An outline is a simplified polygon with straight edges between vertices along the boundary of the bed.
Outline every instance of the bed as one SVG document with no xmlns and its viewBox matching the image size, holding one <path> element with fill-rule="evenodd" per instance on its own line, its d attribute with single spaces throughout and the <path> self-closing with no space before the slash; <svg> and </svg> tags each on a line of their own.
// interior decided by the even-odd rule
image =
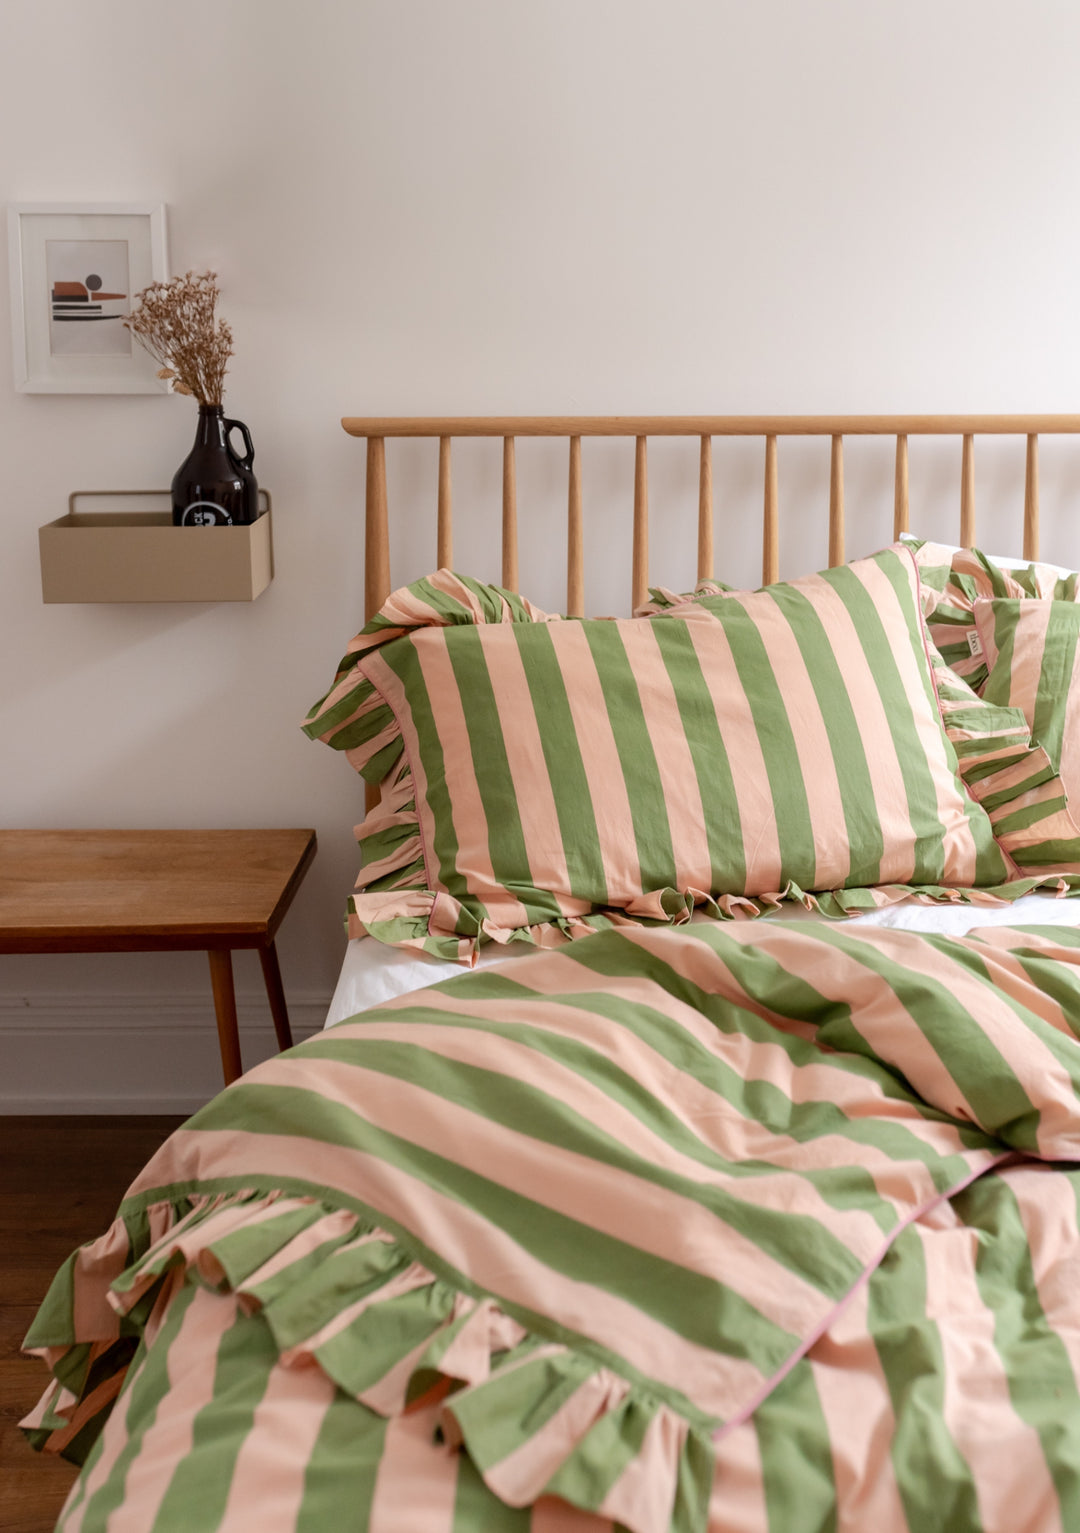
<svg viewBox="0 0 1080 1533">
<path fill-rule="evenodd" d="M 114 1224 L 59 1272 L 26 1340 L 53 1378 L 24 1427 L 34 1444 L 84 1464 L 59 1524 L 65 1531 L 358 1529 L 797 1533 L 828 1529 L 1045 1530 L 1080 1526 L 1080 832 L 1069 803 L 1080 804 L 1080 604 L 1075 573 L 1039 562 L 1038 438 L 1080 432 L 1074 417 L 346 420 L 367 445 L 366 620 L 303 726 L 362 775 L 368 795 L 348 954 L 324 1031 L 245 1075 L 174 1133 L 129 1189 Z M 585 619 L 581 443 L 591 437 L 634 438 L 632 618 Z M 569 438 L 565 612 L 545 612 L 518 590 L 515 443 L 524 435 Z M 763 440 L 763 586 L 732 591 L 713 570 L 712 441 L 730 435 Z M 692 590 L 648 586 L 648 439 L 688 437 L 700 452 L 697 570 Z M 453 570 L 449 443 L 460 435 L 502 439 L 502 581 L 497 587 Z M 437 568 L 391 589 L 385 441 L 410 435 L 439 440 Z M 828 569 L 778 580 L 778 438 L 816 436 L 830 441 Z M 895 438 L 895 541 L 856 559 L 846 558 L 843 440 L 858 434 Z M 1013 561 L 976 550 L 973 452 L 983 435 L 1025 442 L 1024 531 Z M 956 546 L 913 539 L 908 528 L 908 437 L 960 437 L 961 528 Z"/>
</svg>

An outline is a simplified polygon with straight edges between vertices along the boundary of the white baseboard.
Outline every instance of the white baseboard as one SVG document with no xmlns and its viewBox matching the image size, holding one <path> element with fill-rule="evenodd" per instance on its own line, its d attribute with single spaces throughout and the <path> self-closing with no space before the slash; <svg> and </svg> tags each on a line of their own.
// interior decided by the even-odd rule
<svg viewBox="0 0 1080 1533">
<path fill-rule="evenodd" d="M 214 1008 L 205 991 L 187 994 L 131 993 L 0 995 L 0 1114 L 191 1113 L 223 1087 Z M 243 1062 L 248 1069 L 277 1050 L 266 994 L 254 991 L 237 993 L 238 1022 Z M 294 1041 L 298 1042 L 322 1028 L 330 1002 L 330 994 L 289 994 L 289 1015 Z"/>
</svg>

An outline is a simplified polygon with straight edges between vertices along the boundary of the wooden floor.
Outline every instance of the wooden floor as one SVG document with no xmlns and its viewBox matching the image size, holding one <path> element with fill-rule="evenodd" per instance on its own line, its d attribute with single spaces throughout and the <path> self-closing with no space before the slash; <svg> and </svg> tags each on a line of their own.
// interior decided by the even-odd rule
<svg viewBox="0 0 1080 1533">
<path fill-rule="evenodd" d="M 77 1470 L 64 1461 L 32 1451 L 16 1423 L 36 1403 L 49 1377 L 41 1361 L 19 1357 L 19 1346 L 54 1273 L 74 1247 L 101 1234 L 111 1221 L 120 1198 L 146 1160 L 182 1119 L 169 1117 L 15 1117 L 0 1117 L 0 1528 L 5 1533 L 51 1533 Z"/>
</svg>

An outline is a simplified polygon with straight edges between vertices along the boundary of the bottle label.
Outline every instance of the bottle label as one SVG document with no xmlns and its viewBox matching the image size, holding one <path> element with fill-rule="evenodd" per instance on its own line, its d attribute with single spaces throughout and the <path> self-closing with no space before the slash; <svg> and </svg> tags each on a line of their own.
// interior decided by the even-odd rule
<svg viewBox="0 0 1080 1533">
<path fill-rule="evenodd" d="M 190 504 L 184 509 L 181 520 L 181 525 L 232 525 L 232 515 L 219 504 L 209 501 L 200 500 Z"/>
</svg>

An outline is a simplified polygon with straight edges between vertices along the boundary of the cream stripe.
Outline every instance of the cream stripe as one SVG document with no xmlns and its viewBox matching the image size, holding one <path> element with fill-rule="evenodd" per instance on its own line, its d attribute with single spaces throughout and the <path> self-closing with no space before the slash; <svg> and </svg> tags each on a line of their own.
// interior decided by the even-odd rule
<svg viewBox="0 0 1080 1533">
<path fill-rule="evenodd" d="M 441 630 L 424 630 L 411 638 L 423 676 L 435 727 L 442 750 L 453 824 L 458 846 L 454 869 L 470 893 L 478 895 L 491 910 L 499 909 L 501 924 L 516 926 L 528 924 L 528 914 L 524 906 L 497 885 L 490 855 L 488 822 L 474 766 L 473 745 L 468 730 L 460 689 Z M 402 723 L 403 733 L 417 742 L 409 754 L 414 760 L 421 754 L 411 715 L 400 692 L 395 711 Z M 435 835 L 429 807 L 425 806 L 422 818 L 431 826 L 427 842 L 433 862 L 428 872 L 435 875 Z"/>
<path fill-rule="evenodd" d="M 830 1331 L 808 1353 L 829 1436 L 837 1494 L 837 1533 L 864 1533 L 868 1529 L 904 1529 L 907 1525 L 904 1508 L 894 1474 L 891 1453 L 896 1425 L 888 1388 L 873 1339 L 867 1332 L 868 1288 L 862 1285 Z"/>
<path fill-rule="evenodd" d="M 637 852 L 635 831 L 626 784 L 596 664 L 581 624 L 571 623 L 552 631 L 557 662 L 562 673 L 576 740 L 586 778 L 599 841 L 607 898 L 600 903 L 623 904 L 643 892 L 642 877 Z"/>
<path fill-rule="evenodd" d="M 976 1483 L 981 1521 L 985 1533 L 1013 1533 L 1019 1529 L 1061 1533 L 1060 1507 L 1037 1433 L 1017 1416 L 1010 1400 L 1008 1380 L 994 1343 L 995 1316 L 984 1306 L 975 1276 L 976 1232 L 968 1229 L 936 1230 L 916 1225 L 926 1261 L 927 1317 L 937 1321 L 944 1362 L 944 1418 L 956 1445 L 967 1462 Z"/>
<path fill-rule="evenodd" d="M 916 864 L 915 833 L 909 818 L 906 789 L 889 722 L 877 682 L 867 658 L 862 637 L 854 619 L 833 585 L 819 574 L 792 582 L 796 589 L 804 591 L 818 615 L 858 723 L 884 848 L 879 877 L 881 882 L 911 883 Z M 896 646 L 909 644 L 905 624 Z M 857 575 L 863 561 L 850 567 Z M 898 638 L 894 627 L 889 626 L 890 636 Z"/>
<path fill-rule="evenodd" d="M 190 1303 L 165 1358 L 169 1386 L 152 1422 L 147 1428 L 125 1477 L 123 1503 L 107 1518 L 106 1533 L 144 1533 L 152 1527 L 171 1482 L 172 1472 L 192 1449 L 194 1424 L 198 1412 L 213 1402 L 216 1358 L 223 1336 L 236 1319 L 237 1307 L 232 1296 L 221 1296 L 199 1288 Z"/>
<path fill-rule="evenodd" d="M 1076 1322 L 1076 1273 L 1080 1264 L 1080 1235 L 1075 1190 L 1070 1179 L 1051 1166 L 1029 1164 L 1007 1168 L 998 1173 L 1014 1194 L 1029 1247 L 1036 1287 L 1042 1309 L 1068 1358 L 1076 1385 L 1080 1391 L 1080 1334 Z"/>
<path fill-rule="evenodd" d="M 727 755 L 739 817 L 742 848 L 746 868 L 744 881 L 736 883 L 729 874 L 714 885 L 714 892 L 757 894 L 777 891 L 782 881 L 782 865 L 775 811 L 766 764 L 750 704 L 736 668 L 730 643 L 721 620 L 702 607 L 689 603 L 675 610 L 674 619 L 686 622 L 715 710 L 717 727 Z"/>
<path fill-rule="evenodd" d="M 1034 713 L 1052 609 L 1050 603 L 1027 600 L 1018 603 L 1010 671 L 1010 705 L 1021 708 L 1031 727 L 1034 721 Z"/>
<path fill-rule="evenodd" d="M 347 1232 L 357 1223 L 357 1216 L 350 1210 L 339 1210 L 293 1238 L 261 1266 L 236 1282 L 234 1289 L 246 1313 L 253 1313 L 261 1307 L 263 1301 L 258 1291 L 280 1273 L 287 1271 L 322 1245 Z M 350 1252 L 371 1244 L 390 1244 L 388 1236 L 376 1233 L 361 1236 L 335 1248 L 334 1255 L 346 1250 Z"/>
<path fill-rule="evenodd" d="M 766 1501 L 764 1476 L 756 1428 L 751 1420 L 742 1424 L 716 1442 L 714 1472 L 708 1511 L 708 1533 L 761 1533 L 770 1526 L 769 1509 Z"/>
<path fill-rule="evenodd" d="M 308 1466 L 326 1416 L 337 1394 L 334 1384 L 320 1369 L 290 1369 L 279 1362 L 271 1371 L 264 1395 L 256 1406 L 251 1423 L 238 1452 L 224 1512 L 219 1527 L 222 1533 L 265 1533 L 271 1528 L 285 1531 L 294 1528 L 303 1507 Z"/>
<path fill-rule="evenodd" d="M 530 694 L 524 663 L 514 636 L 503 627 L 485 625 L 476 630 L 485 655 L 516 802 L 521 807 L 520 822 L 533 887 L 553 893 L 563 914 L 580 915 L 594 909 L 591 900 L 572 898 L 564 844 L 540 732 Z"/>
<path fill-rule="evenodd" d="M 654 984 L 635 977 L 599 976 L 577 960 L 572 945 L 540 959 L 529 956 L 515 961 L 514 979 L 543 995 L 602 987 L 605 993 L 639 1005 L 643 996 L 702 1044 L 725 1059 L 738 1073 L 754 1068 L 752 1078 L 772 1081 L 795 1102 L 826 1100 L 851 1113 L 865 1112 L 868 1097 L 875 1114 L 904 1122 L 906 1128 L 942 1155 L 961 1154 L 964 1146 L 954 1126 L 925 1120 L 914 1106 L 886 1098 L 877 1082 L 854 1076 L 824 1053 L 812 1064 L 795 1066 L 780 1044 L 753 1043 L 743 1032 L 722 1033 L 707 1017 Z M 657 956 L 692 983 L 758 1015 L 784 1031 L 808 1037 L 802 1029 L 748 996 L 712 945 L 689 933 L 669 929 L 651 931 L 636 927 L 621 933 L 626 941 Z M 815 963 L 828 974 L 837 951 L 819 935 L 790 925 L 762 927 L 763 922 L 749 926 L 729 926 L 722 933 L 723 940 L 760 950 L 798 974 L 802 963 Z M 702 1137 L 711 1112 L 716 1112 L 716 1095 L 683 1071 L 677 1078 L 685 1112 L 694 1104 Z M 545 1020 L 545 1026 L 559 1031 L 562 1005 Z M 921 935 L 893 932 L 899 942 L 921 943 Z M 590 1026 L 588 1013 L 580 1012 L 568 1026 Z M 620 1036 L 618 1049 L 630 1048 L 629 1037 Z M 409 1003 L 405 996 L 391 1004 L 395 1007 Z M 882 993 L 893 995 L 886 984 Z"/>
<path fill-rule="evenodd" d="M 834 1233 L 864 1260 L 881 1249 L 882 1227 L 867 1211 L 838 1209 L 827 1203 L 808 1179 L 786 1169 L 739 1178 L 682 1153 L 627 1108 L 572 1069 L 524 1044 L 471 1028 L 458 1029 L 413 1021 L 403 1024 L 373 1021 L 364 1025 L 363 1038 L 390 1038 L 423 1048 L 428 1053 L 499 1072 L 512 1080 L 524 1080 L 578 1114 L 651 1166 L 661 1167 L 702 1186 L 714 1187 L 749 1207 L 802 1215 L 830 1225 Z M 662 1057 L 630 1037 L 623 1068 L 634 1062 L 633 1076 L 639 1080 L 648 1069 L 651 1097 L 674 1113 L 687 1131 L 702 1141 L 701 1128 L 681 1088 L 687 1077 Z M 544 1026 L 535 1003 L 503 1000 L 484 1006 L 446 995 L 440 1008 L 470 1017 L 490 1014 L 493 1021 Z M 750 1152 L 740 1130 L 753 1124 L 714 1095 L 712 1116 L 725 1119 L 726 1158 L 737 1161 L 759 1158 L 760 1145 Z M 584 1039 L 583 1030 L 573 1026 L 589 1014 L 578 1014 L 566 1020 L 565 1035 Z M 679 1244 L 668 1248 L 673 1259 L 679 1259 Z"/>
<path fill-rule="evenodd" d="M 681 1456 L 689 1428 L 687 1421 L 661 1405 L 649 1424 L 637 1453 L 605 1495 L 600 1510 L 615 1522 L 631 1526 L 642 1533 L 668 1533 L 671 1523 Z"/>
<path fill-rule="evenodd" d="M 681 891 L 692 889 L 710 890 L 712 886 L 712 868 L 706 829 L 706 814 L 701 798 L 696 769 L 679 709 L 676 690 L 657 641 L 657 626 L 651 623 L 623 622 L 617 624 L 642 701 L 642 713 L 656 761 L 673 848 L 675 887 Z"/>
<path fill-rule="evenodd" d="M 485 1471 L 484 1478 L 493 1492 L 508 1505 L 521 1508 L 534 1501 L 598 1420 L 616 1408 L 629 1392 L 630 1384 L 609 1370 L 601 1368 L 586 1377 L 552 1415 L 516 1448 Z M 454 1402 L 451 1398 L 443 1409 L 453 1417 Z M 640 1519 L 633 1519 L 634 1528 L 638 1527 Z M 605 1506 L 604 1515 L 612 1515 Z"/>
<path fill-rule="evenodd" d="M 789 621 L 772 596 L 746 604 L 766 652 L 771 669 L 783 693 L 785 711 L 792 729 L 802 783 L 806 795 L 815 854 L 814 888 L 835 888 L 845 886 L 851 873 L 851 857 L 844 810 L 831 741 L 803 655 Z"/>
<path fill-rule="evenodd" d="M 438 1405 L 432 1405 L 391 1419 L 387 1425 L 383 1451 L 378 1465 L 368 1524 L 368 1533 L 453 1533 L 459 1456 L 447 1446 L 434 1441 Z"/>
<path fill-rule="evenodd" d="M 981 596 L 976 598 L 973 604 L 973 616 L 978 637 L 983 653 L 983 661 L 988 671 L 992 670 L 999 656 L 999 652 L 996 642 L 994 615 L 994 598 L 987 596 Z"/>
<path fill-rule="evenodd" d="M 100 1440 L 101 1450 L 95 1462 L 81 1474 L 72 1487 L 59 1522 L 57 1533 L 80 1533 L 92 1498 L 108 1480 L 129 1441 L 127 1417 L 131 1396 L 122 1396 L 105 1422 Z M 142 1360 L 136 1362 L 130 1371 L 126 1382 L 129 1391 L 146 1365 L 145 1353 Z"/>
<path fill-rule="evenodd" d="M 873 1143 L 855 1145 L 841 1133 L 823 1133 L 810 1140 L 794 1139 L 745 1116 L 687 1071 L 673 1065 L 639 1039 L 620 1038 L 617 1057 L 632 1072 L 648 1071 L 652 1093 L 660 1104 L 687 1121 L 702 1144 L 731 1159 L 761 1159 L 775 1166 L 778 1174 L 849 1166 L 856 1155 L 872 1179 L 880 1196 L 894 1203 L 899 1216 L 937 1193 L 930 1170 L 917 1158 L 899 1162 Z M 874 1114 L 900 1124 L 920 1142 L 941 1155 L 965 1154 L 958 1132 L 951 1124 L 923 1119 L 912 1106 L 885 1098 L 878 1083 L 835 1066 L 825 1054 L 818 1063 L 791 1068 L 789 1056 L 777 1045 L 753 1045 L 741 1034 L 724 1035 L 714 1028 L 717 1041 L 714 1052 L 747 1080 L 772 1083 L 795 1103 L 830 1102 L 855 1119 Z M 545 1019 L 545 1031 L 605 1048 L 611 1040 L 594 1014 L 561 1004 L 557 1014 Z M 459 1004 L 454 997 L 432 996 L 429 1003 L 446 1012 L 472 1015 L 477 1003 Z M 757 1179 L 751 1184 L 757 1196 Z"/>
<path fill-rule="evenodd" d="M 884 571 L 872 558 L 855 562 L 851 568 L 873 600 L 892 639 L 892 650 L 904 687 L 916 733 L 925 753 L 936 801 L 944 863 L 943 882 L 968 888 L 975 883 L 978 858 L 974 837 L 965 811 L 971 802 L 948 762 L 948 747 L 938 707 L 925 693 L 924 672 L 929 663 L 924 650 L 919 656 L 906 634 L 906 621 L 899 597 Z M 918 614 L 918 589 L 915 571 L 909 560 L 900 556 L 914 611 Z M 890 874 L 881 881 L 902 881 Z"/>
</svg>

